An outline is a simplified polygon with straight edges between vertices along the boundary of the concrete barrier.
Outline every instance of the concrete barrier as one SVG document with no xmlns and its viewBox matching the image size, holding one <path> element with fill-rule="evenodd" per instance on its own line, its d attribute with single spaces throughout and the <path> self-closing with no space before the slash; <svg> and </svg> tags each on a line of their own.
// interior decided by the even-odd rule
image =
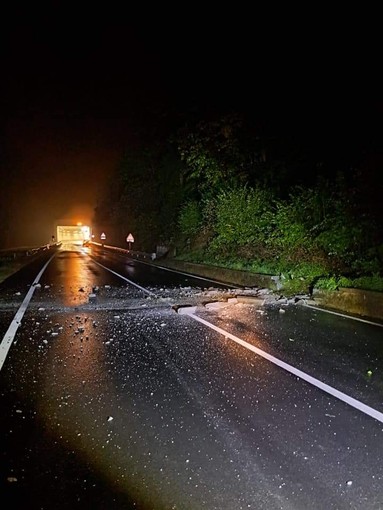
<svg viewBox="0 0 383 510">
<path fill-rule="evenodd" d="M 342 288 L 336 291 L 326 291 L 314 289 L 312 303 L 321 307 L 337 310 L 345 313 L 357 315 L 375 319 L 383 320 L 383 293 L 356 289 Z M 214 266 L 193 263 L 172 259 L 164 259 L 154 262 L 155 265 L 161 266 L 208 278 L 221 282 L 246 287 L 253 287 L 266 288 L 283 293 L 278 276 L 257 274 Z M 246 297 L 241 299 L 246 300 Z"/>
<path fill-rule="evenodd" d="M 315 302 L 322 306 L 338 310 L 344 311 L 350 314 L 355 314 L 372 318 L 383 320 L 383 293 L 358 289 L 344 288 L 340 288 L 339 290 L 333 291 L 325 291 L 317 289 L 314 289 L 313 296 Z"/>
<path fill-rule="evenodd" d="M 246 287 L 252 287 L 269 288 L 277 291 L 278 287 L 277 277 L 270 275 L 257 274 L 244 271 L 235 270 L 209 265 L 199 264 L 172 259 L 160 259 L 154 264 L 156 265 L 178 270 L 184 272 L 212 279 L 224 283 Z"/>
</svg>

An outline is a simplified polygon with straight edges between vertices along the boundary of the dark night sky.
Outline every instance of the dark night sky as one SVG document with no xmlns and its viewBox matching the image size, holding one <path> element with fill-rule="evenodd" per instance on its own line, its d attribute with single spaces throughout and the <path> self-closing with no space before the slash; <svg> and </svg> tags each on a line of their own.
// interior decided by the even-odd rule
<svg viewBox="0 0 383 510">
<path fill-rule="evenodd" d="M 51 227 L 57 219 L 74 217 L 89 222 L 99 193 L 106 184 L 122 153 L 135 139 L 140 127 L 156 121 L 156 114 L 167 112 L 170 117 L 194 108 L 202 112 L 240 109 L 252 116 L 271 132 L 298 134 L 305 139 L 316 138 L 318 148 L 323 135 L 352 152 L 346 133 L 362 151 L 366 145 L 376 144 L 382 111 L 378 77 L 380 62 L 375 57 L 378 47 L 373 26 L 366 37 L 366 29 L 374 17 L 352 22 L 343 14 L 336 19 L 319 19 L 315 25 L 309 15 L 304 25 L 292 16 L 290 21 L 281 13 L 278 19 L 274 14 L 236 9 L 207 13 L 194 6 L 194 10 L 142 13 L 124 13 L 117 23 L 105 21 L 101 10 L 96 18 L 89 15 L 75 16 L 72 11 L 64 11 L 64 3 L 52 1 L 50 9 L 31 18 L 20 14 L 9 20 L 2 45 L 1 122 L 2 143 L 1 170 L 3 183 L 11 177 L 12 214 L 13 222 L 9 242 L 15 244 L 41 243 L 50 238 Z"/>
</svg>

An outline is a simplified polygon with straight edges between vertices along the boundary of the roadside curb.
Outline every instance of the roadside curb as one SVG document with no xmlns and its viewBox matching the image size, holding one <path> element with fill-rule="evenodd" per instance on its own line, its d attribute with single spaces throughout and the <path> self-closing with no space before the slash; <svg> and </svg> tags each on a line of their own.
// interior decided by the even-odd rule
<svg viewBox="0 0 383 510">
<path fill-rule="evenodd" d="M 173 259 L 159 259 L 154 261 L 154 265 L 160 266 L 181 271 L 234 285 L 237 285 L 247 287 L 255 287 L 268 288 L 272 290 L 278 290 L 278 284 L 277 286 L 278 277 L 271 275 L 256 274 L 245 271 L 235 270 L 219 267 L 181 261 Z"/>
<path fill-rule="evenodd" d="M 383 320 L 383 293 L 358 289 L 341 288 L 335 291 L 327 291 L 314 289 L 313 295 L 310 301 L 312 305 L 325 308 L 341 311 L 351 315 L 355 314 L 360 316 Z M 252 287 L 267 288 L 274 292 L 279 290 L 278 277 L 270 275 L 263 275 L 223 268 L 219 267 L 181 261 L 173 259 L 159 259 L 152 263 L 155 265 L 177 270 L 231 284 L 246 287 Z M 242 296 L 238 295 L 237 298 L 239 302 L 259 302 L 261 298 L 250 296 Z M 279 291 L 283 293 L 283 288 Z"/>
<path fill-rule="evenodd" d="M 383 293 L 358 289 L 345 288 L 341 288 L 336 291 L 325 291 L 314 289 L 313 297 L 316 304 L 325 307 L 346 312 L 350 314 L 354 314 L 377 319 L 383 320 Z"/>
</svg>

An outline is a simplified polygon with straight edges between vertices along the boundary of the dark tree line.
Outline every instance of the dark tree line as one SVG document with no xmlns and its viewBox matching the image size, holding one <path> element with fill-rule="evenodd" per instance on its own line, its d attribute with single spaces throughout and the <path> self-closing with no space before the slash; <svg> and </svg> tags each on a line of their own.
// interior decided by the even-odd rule
<svg viewBox="0 0 383 510">
<path fill-rule="evenodd" d="M 177 245 L 178 253 L 190 258 L 225 262 L 239 260 L 245 265 L 267 271 L 304 272 L 317 276 L 324 274 L 382 275 L 382 222 L 380 159 L 378 141 L 364 134 L 360 137 L 350 128 L 343 131 L 305 128 L 286 130 L 267 127 L 239 113 L 231 113 L 180 122 L 177 127 L 153 130 L 146 140 L 127 150 L 111 183 L 109 194 L 98 205 L 95 212 L 95 224 L 112 226 L 116 243 L 122 245 L 127 232 L 134 231 L 138 249 L 152 251 L 160 243 Z"/>
</svg>

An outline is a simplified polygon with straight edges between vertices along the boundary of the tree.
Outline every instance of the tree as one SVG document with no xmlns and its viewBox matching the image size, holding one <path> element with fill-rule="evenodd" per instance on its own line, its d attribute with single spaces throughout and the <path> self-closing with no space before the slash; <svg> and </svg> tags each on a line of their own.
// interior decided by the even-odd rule
<svg viewBox="0 0 383 510">
<path fill-rule="evenodd" d="M 152 251 L 158 242 L 167 242 L 174 233 L 179 207 L 182 199 L 180 179 L 180 160 L 168 144 L 147 143 L 143 146 L 132 148 L 127 150 L 119 165 L 111 182 L 107 195 L 99 204 L 95 212 L 95 222 L 110 221 L 113 225 L 118 237 L 118 244 L 123 245 L 128 232 L 134 233 L 135 241 L 135 248 L 146 251 Z"/>
<path fill-rule="evenodd" d="M 192 129 L 185 127 L 179 131 L 175 139 L 181 159 L 185 164 L 184 182 L 188 181 L 193 183 L 194 190 L 198 190 L 201 196 L 213 195 L 223 188 L 245 183 L 247 178 L 245 166 L 246 155 L 241 152 L 238 137 L 243 121 L 240 115 L 226 115 L 217 120 L 201 121 Z"/>
</svg>

